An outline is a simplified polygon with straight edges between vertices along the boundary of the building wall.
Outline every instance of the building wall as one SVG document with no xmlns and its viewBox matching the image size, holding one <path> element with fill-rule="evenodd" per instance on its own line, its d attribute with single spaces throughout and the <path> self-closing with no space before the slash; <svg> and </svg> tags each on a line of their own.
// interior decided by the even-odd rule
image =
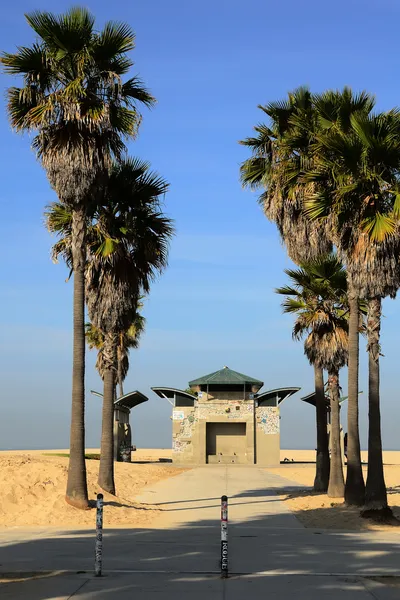
<svg viewBox="0 0 400 600">
<path fill-rule="evenodd" d="M 197 422 L 196 419 L 196 411 L 195 407 L 175 407 L 173 410 L 173 422 L 172 431 L 173 439 L 172 454 L 174 462 L 183 463 L 194 463 L 193 440 Z"/>
<path fill-rule="evenodd" d="M 275 466 L 280 464 L 280 416 L 278 407 L 269 407 L 261 406 L 256 408 L 256 463 L 261 466 Z"/>
<path fill-rule="evenodd" d="M 279 464 L 279 446 L 280 442 L 279 433 L 279 409 L 259 407 L 255 409 L 255 404 L 251 394 L 242 392 L 222 392 L 210 394 L 201 392 L 194 407 L 175 407 L 173 411 L 173 461 L 180 464 L 205 464 L 209 462 L 217 462 L 245 464 L 255 464 L 268 465 Z M 220 445 L 224 451 L 222 455 L 207 456 L 207 424 L 218 423 L 235 423 L 245 423 L 245 440 L 238 440 L 234 435 L 226 437 Z M 221 428 L 215 427 L 216 435 L 222 435 Z"/>
</svg>

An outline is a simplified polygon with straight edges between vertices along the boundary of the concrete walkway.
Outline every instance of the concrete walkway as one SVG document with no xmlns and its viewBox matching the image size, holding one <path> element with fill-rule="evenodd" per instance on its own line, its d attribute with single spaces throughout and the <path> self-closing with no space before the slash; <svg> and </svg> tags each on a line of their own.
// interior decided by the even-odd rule
<svg viewBox="0 0 400 600">
<path fill-rule="evenodd" d="M 303 528 L 292 513 L 277 496 L 275 490 L 287 487 L 294 490 L 301 489 L 297 484 L 265 470 L 254 467 L 235 466 L 216 466 L 210 465 L 188 471 L 175 478 L 166 479 L 146 488 L 144 492 L 136 498 L 141 503 L 159 506 L 163 511 L 162 517 L 157 523 L 157 527 L 176 528 L 192 524 L 198 527 L 211 526 L 220 527 L 219 519 L 222 494 L 228 496 L 229 510 L 229 519 L 235 525 L 261 519 L 267 521 L 273 517 L 273 527 Z"/>
<path fill-rule="evenodd" d="M 340 594 L 341 600 L 391 600 L 398 597 L 399 589 L 386 586 L 370 578 L 376 575 L 400 575 L 399 534 L 348 533 L 344 532 L 305 529 L 277 497 L 275 489 L 285 486 L 296 489 L 296 485 L 275 475 L 271 471 L 234 465 L 229 467 L 215 466 L 194 469 L 149 487 L 137 498 L 140 502 L 159 505 L 163 510 L 153 529 L 106 529 L 104 537 L 104 578 L 93 579 L 94 531 L 4 530 L 0 534 L 0 573 L 14 573 L 17 578 L 28 572 L 42 574 L 37 580 L 1 584 L 0 600 L 23 598 L 31 600 L 65 600 L 71 598 L 104 600 L 132 598 L 136 600 L 187 597 L 196 600 L 259 598 L 284 598 L 333 600 Z M 220 496 L 227 493 L 229 500 L 229 564 L 231 576 L 227 581 L 219 579 L 220 527 Z M 44 576 L 44 571 L 51 571 L 50 576 Z"/>
</svg>

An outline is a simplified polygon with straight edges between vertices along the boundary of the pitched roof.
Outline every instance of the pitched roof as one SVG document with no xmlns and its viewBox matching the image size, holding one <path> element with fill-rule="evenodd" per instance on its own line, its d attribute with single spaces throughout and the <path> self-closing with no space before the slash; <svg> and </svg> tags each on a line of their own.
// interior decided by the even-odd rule
<svg viewBox="0 0 400 600">
<path fill-rule="evenodd" d="M 194 386 L 211 384 L 214 385 L 243 385 L 247 384 L 263 386 L 263 382 L 248 376 L 232 370 L 226 366 L 222 369 L 189 382 L 190 387 Z"/>
</svg>

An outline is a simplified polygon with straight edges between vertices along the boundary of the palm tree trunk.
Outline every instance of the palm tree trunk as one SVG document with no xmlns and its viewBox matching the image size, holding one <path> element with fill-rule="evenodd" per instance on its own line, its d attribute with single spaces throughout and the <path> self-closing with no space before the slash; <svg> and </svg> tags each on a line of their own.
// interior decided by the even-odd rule
<svg viewBox="0 0 400 600">
<path fill-rule="evenodd" d="M 314 482 L 314 490 L 318 492 L 326 492 L 328 488 L 330 469 L 329 446 L 327 428 L 327 412 L 325 400 L 323 377 L 323 369 L 314 365 L 316 404 L 317 447 L 316 470 L 316 474 Z"/>
<path fill-rule="evenodd" d="M 120 397 L 124 395 L 123 387 L 123 383 L 122 364 L 122 359 L 120 355 L 120 352 L 118 352 L 118 366 L 117 377 L 119 388 Z"/>
<path fill-rule="evenodd" d="M 329 386 L 331 413 L 331 459 L 330 474 L 328 492 L 328 496 L 332 498 L 344 497 L 344 480 L 342 463 L 340 439 L 340 418 L 339 395 L 339 379 L 337 370 L 331 370 L 329 373 Z"/>
<path fill-rule="evenodd" d="M 369 418 L 368 441 L 368 472 L 366 485 L 365 506 L 362 512 L 362 516 L 372 516 L 389 517 L 393 515 L 387 504 L 387 495 L 384 477 L 381 432 L 380 397 L 380 369 L 379 365 L 380 347 L 381 303 L 381 298 L 374 298 L 368 301 L 368 318 L 367 322 L 369 365 Z"/>
<path fill-rule="evenodd" d="M 114 470 L 114 405 L 115 381 L 117 354 L 117 336 L 114 334 L 106 334 L 104 344 L 104 358 L 105 364 L 104 383 L 103 400 L 101 445 L 99 474 L 98 483 L 103 490 L 115 495 Z"/>
<path fill-rule="evenodd" d="M 347 473 L 345 489 L 345 502 L 349 505 L 363 506 L 365 494 L 365 485 L 362 471 L 359 430 L 358 384 L 359 372 L 359 298 L 354 292 L 350 292 L 348 297 L 349 305 L 349 332 L 348 336 L 349 342 L 348 369 L 348 420 L 347 459 Z"/>
<path fill-rule="evenodd" d="M 86 254 L 85 242 L 86 232 L 86 215 L 83 207 L 79 207 L 72 213 L 72 245 L 74 278 L 73 297 L 73 359 L 72 382 L 72 400 L 70 442 L 70 453 L 66 497 L 67 503 L 77 508 L 84 509 L 89 508 L 85 459 L 85 390 L 84 386 L 85 372 L 85 331 L 84 326 L 85 318 L 85 276 Z"/>
</svg>

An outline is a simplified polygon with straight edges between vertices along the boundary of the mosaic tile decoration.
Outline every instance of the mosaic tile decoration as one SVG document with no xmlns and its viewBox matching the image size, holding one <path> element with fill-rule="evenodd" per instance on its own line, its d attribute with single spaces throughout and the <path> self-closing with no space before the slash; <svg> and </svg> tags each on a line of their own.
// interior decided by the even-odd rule
<svg viewBox="0 0 400 600">
<path fill-rule="evenodd" d="M 257 411 L 257 428 L 261 429 L 265 434 L 278 434 L 280 430 L 280 421 L 279 412 L 273 407 L 260 407 Z"/>
<path fill-rule="evenodd" d="M 226 416 L 234 414 L 239 418 L 249 417 L 253 414 L 254 408 L 254 404 L 252 403 L 236 401 L 222 401 L 219 402 L 203 404 L 199 404 L 196 410 L 196 415 L 198 419 L 205 419 L 214 416 Z M 239 405 L 239 410 L 235 409 Z M 228 407 L 230 410 L 227 412 Z"/>
<path fill-rule="evenodd" d="M 179 437 L 187 438 L 191 438 L 192 436 L 194 427 L 197 420 L 193 414 L 191 414 L 183 420 L 181 424 L 180 432 L 179 433 Z"/>
<path fill-rule="evenodd" d="M 188 447 L 192 443 L 189 441 L 183 441 L 176 439 L 172 441 L 174 442 L 173 443 L 172 448 L 173 452 L 184 452 Z"/>
</svg>

